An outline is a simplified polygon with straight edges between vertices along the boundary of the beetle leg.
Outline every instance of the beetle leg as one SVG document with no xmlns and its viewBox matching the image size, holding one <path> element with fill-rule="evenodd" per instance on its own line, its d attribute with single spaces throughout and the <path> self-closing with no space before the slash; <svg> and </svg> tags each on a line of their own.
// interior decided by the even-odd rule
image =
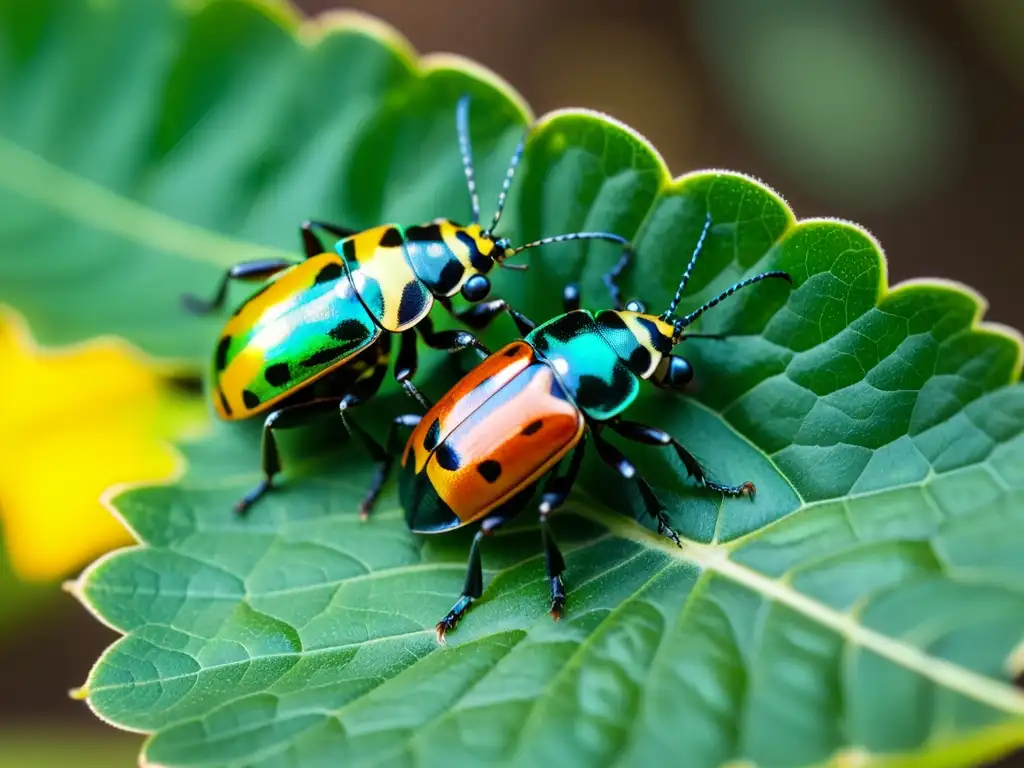
<svg viewBox="0 0 1024 768">
<path fill-rule="evenodd" d="M 595 431 L 594 438 L 598 454 L 603 461 L 613 468 L 625 479 L 634 481 L 637 485 L 644 505 L 645 511 L 658 522 L 658 533 L 665 536 L 674 542 L 677 546 L 681 546 L 680 538 L 671 526 L 666 514 L 664 507 L 647 481 L 640 475 L 631 461 L 617 448 L 604 440 Z"/>
<path fill-rule="evenodd" d="M 229 284 L 233 280 L 250 281 L 263 280 L 295 264 L 291 261 L 282 259 L 269 259 L 241 262 L 228 269 L 221 278 L 213 298 L 209 300 L 204 300 L 192 294 L 182 294 L 181 299 L 183 307 L 192 314 L 201 315 L 210 313 L 221 308 L 226 298 Z"/>
<path fill-rule="evenodd" d="M 281 471 L 280 457 L 274 430 L 292 428 L 308 422 L 312 419 L 337 408 L 339 398 L 326 398 L 283 407 L 271 412 L 265 419 L 262 435 L 261 449 L 263 478 L 261 482 L 241 499 L 235 506 L 236 513 L 241 516 L 246 515 L 255 502 L 273 487 L 273 477 Z"/>
<path fill-rule="evenodd" d="M 490 351 L 471 333 L 457 330 L 435 331 L 429 317 L 424 317 L 416 326 L 428 347 L 452 353 L 468 348 L 473 348 L 485 358 L 490 355 Z"/>
<path fill-rule="evenodd" d="M 671 526 L 664 507 L 647 481 L 638 474 L 635 479 L 648 515 L 657 520 L 658 526 L 658 533 L 672 540 L 679 547 L 683 547 L 678 533 Z"/>
<path fill-rule="evenodd" d="M 439 300 L 442 304 L 455 319 L 476 330 L 481 330 L 488 326 L 501 312 L 507 312 L 513 320 L 519 333 L 524 336 L 533 330 L 536 326 L 534 322 L 521 313 L 514 309 L 504 299 L 494 299 L 477 303 L 461 310 L 454 310 L 450 300 L 446 298 Z"/>
<path fill-rule="evenodd" d="M 608 422 L 609 427 L 624 437 L 639 443 L 663 447 L 671 446 L 695 481 L 707 488 L 732 497 L 746 496 L 753 500 L 756 492 L 754 484 L 748 481 L 735 486 L 719 484 L 708 479 L 696 458 L 668 433 L 662 430 L 636 422 L 616 419 Z"/>
<path fill-rule="evenodd" d="M 415 374 L 418 367 L 417 340 L 415 329 L 408 329 L 401 333 L 399 351 L 395 361 L 394 376 L 397 381 L 402 382 L 412 378 Z"/>
<path fill-rule="evenodd" d="M 383 451 L 385 458 L 377 464 L 377 469 L 369 487 L 360 505 L 360 516 L 362 520 L 366 520 L 375 505 L 381 490 L 389 475 L 395 459 L 400 449 L 397 439 L 400 429 L 410 429 L 418 425 L 422 418 L 420 414 L 404 414 L 394 418 L 389 428 L 386 443 Z"/>
<path fill-rule="evenodd" d="M 411 377 L 415 375 L 418 365 L 417 337 L 415 329 L 408 329 L 401 334 L 401 340 L 399 352 L 395 365 L 394 374 L 395 378 L 402 386 L 405 393 L 414 399 L 426 413 L 433 405 L 411 381 Z"/>
<path fill-rule="evenodd" d="M 379 377 L 383 376 L 386 364 L 382 362 L 375 373 L 376 379 L 372 389 L 365 395 L 353 392 L 338 405 L 343 422 L 348 432 L 358 438 L 376 464 L 375 474 L 360 505 L 360 519 L 367 520 L 388 477 L 399 448 L 395 443 L 398 427 L 414 427 L 423 417 L 417 414 L 408 414 L 396 417 L 391 424 L 384 447 L 345 413 L 348 409 L 368 399 L 376 390 L 379 385 Z M 402 333 L 401 344 L 395 366 L 395 377 L 409 396 L 416 400 L 425 413 L 432 405 L 408 379 L 417 369 L 415 331 L 411 329 Z"/>
<path fill-rule="evenodd" d="M 327 222 L 308 220 L 301 225 L 300 229 L 306 258 L 311 258 L 325 252 L 323 245 L 316 234 L 314 229 L 320 229 L 340 239 L 346 238 L 358 233 L 358 230 L 345 228 Z"/>
<path fill-rule="evenodd" d="M 484 518 L 472 541 L 462 595 L 441 621 L 435 625 L 435 631 L 438 642 L 444 644 L 447 633 L 453 630 L 470 607 L 473 601 L 481 596 L 483 588 L 483 580 L 480 547 L 481 540 L 513 518 L 518 510 L 514 505 L 511 511 L 505 511 L 505 504 Z"/>
<path fill-rule="evenodd" d="M 568 469 L 564 475 L 554 475 L 547 483 L 538 509 L 545 556 L 546 573 L 550 583 L 551 593 L 550 614 L 556 622 L 561 618 L 565 602 L 565 592 L 561 576 L 565 568 L 564 560 L 550 531 L 548 517 L 564 503 L 574 485 L 581 465 L 586 443 L 585 433 L 573 452 Z"/>
<path fill-rule="evenodd" d="M 348 410 L 361 404 L 364 400 L 350 394 L 343 398 L 338 404 L 339 414 L 346 429 L 350 435 L 358 439 L 372 460 L 377 466 L 377 476 L 383 473 L 384 477 L 379 481 L 382 486 L 390 462 L 390 457 L 380 443 L 358 424 L 352 416 L 347 414 Z M 375 480 L 360 504 L 360 517 L 363 521 L 368 518 L 380 489 L 379 484 L 374 490 Z"/>
</svg>

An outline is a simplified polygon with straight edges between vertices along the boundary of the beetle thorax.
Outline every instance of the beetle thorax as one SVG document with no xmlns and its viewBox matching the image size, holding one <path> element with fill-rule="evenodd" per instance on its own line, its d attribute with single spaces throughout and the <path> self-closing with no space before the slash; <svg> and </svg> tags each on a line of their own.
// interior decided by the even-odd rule
<svg viewBox="0 0 1024 768">
<path fill-rule="evenodd" d="M 674 330 L 672 324 L 655 315 L 625 310 L 606 310 L 598 313 L 596 319 L 602 333 L 619 356 L 637 376 L 646 379 L 651 377 L 666 355 L 670 354 L 673 345 L 672 338 Z"/>
</svg>

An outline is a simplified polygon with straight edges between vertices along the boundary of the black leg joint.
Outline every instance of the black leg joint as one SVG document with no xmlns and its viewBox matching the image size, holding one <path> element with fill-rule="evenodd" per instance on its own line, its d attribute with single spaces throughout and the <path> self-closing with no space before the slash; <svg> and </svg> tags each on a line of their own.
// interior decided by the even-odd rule
<svg viewBox="0 0 1024 768">
<path fill-rule="evenodd" d="M 402 382 L 413 377 L 418 367 L 417 337 L 415 329 L 409 329 L 402 332 L 399 350 L 395 363 L 394 374 L 396 380 Z"/>
</svg>

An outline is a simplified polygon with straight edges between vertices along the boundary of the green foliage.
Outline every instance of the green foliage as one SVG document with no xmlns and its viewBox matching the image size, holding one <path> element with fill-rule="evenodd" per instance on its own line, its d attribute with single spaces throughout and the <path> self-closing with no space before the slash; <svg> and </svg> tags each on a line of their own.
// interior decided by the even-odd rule
<svg viewBox="0 0 1024 768">
<path fill-rule="evenodd" d="M 813 195 L 862 210 L 889 208 L 920 196 L 952 171 L 963 134 L 958 83 L 922 29 L 908 21 L 896 8 L 882 3 L 846 2 L 819 3 L 814 0 L 776 0 L 770 3 L 745 3 L 740 0 L 696 0 L 686 4 L 695 39 L 703 48 L 716 83 L 749 140 Z M 963 4 L 989 10 L 995 2 Z"/>
<path fill-rule="evenodd" d="M 121 768 L 135 764 L 132 759 L 138 751 L 138 737 L 114 732 L 102 737 L 77 728 L 22 728 L 16 731 L 12 729 L 0 730 L 0 768 L 36 768 L 40 766 L 67 766 L 72 765 L 76 768 Z"/>
<path fill-rule="evenodd" d="M 858 227 L 835 221 L 796 221 L 777 195 L 744 176 L 701 172 L 673 182 L 652 148 L 628 130 L 592 113 L 566 112 L 544 118 L 533 133 L 504 226 L 513 241 L 580 229 L 607 228 L 636 238 L 639 260 L 625 275 L 625 292 L 659 308 L 671 295 L 708 211 L 715 222 L 683 307 L 692 307 L 740 276 L 771 267 L 790 270 L 796 287 L 762 284 L 709 313 L 703 330 L 734 334 L 728 341 L 687 344 L 699 378 L 691 399 L 647 392 L 632 413 L 678 434 L 721 482 L 755 481 L 757 501 L 723 500 L 693 488 L 670 457 L 627 447 L 666 503 L 686 546 L 674 549 L 642 520 L 633 490 L 592 467 L 554 528 L 567 557 L 568 615 L 558 625 L 549 620 L 537 527 L 530 515 L 485 543 L 486 593 L 442 650 L 432 628 L 459 593 L 470 532 L 426 538 L 408 534 L 391 489 L 371 522 L 360 524 L 354 510 L 370 472 L 355 450 L 306 466 L 241 522 L 229 509 L 258 476 L 256 431 L 229 427 L 184 448 L 191 469 L 178 484 L 123 492 L 112 502 L 143 545 L 98 561 L 76 584 L 76 592 L 99 618 L 125 634 L 94 667 L 83 692 L 99 715 L 123 727 L 157 732 L 144 749 L 148 765 L 256 766 L 365 764 L 663 765 L 670 755 L 699 767 L 736 759 L 771 766 L 818 765 L 844 757 L 905 765 L 970 765 L 1024 741 L 1024 697 L 1009 684 L 1013 652 L 1024 635 L 1024 401 L 1017 338 L 978 323 L 982 302 L 963 287 L 918 282 L 889 290 L 878 245 Z M 416 63 L 402 44 L 361 23 L 304 28 L 296 43 L 293 18 L 237 0 L 196 3 L 9 0 L 0 10 L 38 14 L 34 24 L 4 22 L 3 103 L 52 76 L 42 107 L 2 113 L 0 180 L 4 242 L 19 242 L 24 257 L 0 259 L 0 295 L 28 313 L 39 332 L 60 340 L 117 331 L 157 353 L 204 360 L 216 327 L 178 316 L 176 293 L 212 285 L 220 266 L 293 244 L 295 223 L 314 215 L 356 225 L 465 215 L 467 208 L 454 137 L 453 104 L 464 90 L 473 93 L 473 134 L 486 201 L 526 120 L 522 106 L 495 80 L 451 60 Z M 502 275 L 496 289 L 539 320 L 556 312 L 561 284 L 578 278 L 591 307 L 605 301 L 599 276 L 618 254 L 605 244 L 571 244 L 529 254 L 530 273 Z M 284 446 L 291 468 L 311 447 L 294 438 Z M 444 387 L 428 370 L 423 385 L 435 395 Z M 372 414 L 408 405 L 386 397 Z M 100 89 L 117 72 L 125 87 Z"/>
<path fill-rule="evenodd" d="M 224 267 L 244 259 L 298 255 L 298 224 L 317 216 L 360 228 L 391 220 L 414 223 L 445 213 L 464 218 L 469 212 L 454 138 L 454 103 L 464 91 L 473 96 L 473 134 L 482 185 L 495 190 L 526 119 L 523 105 L 496 86 L 492 76 L 482 80 L 451 59 L 415 62 L 407 45 L 389 32 L 386 46 L 373 26 L 307 26 L 302 44 L 290 33 L 292 11 L 275 3 L 84 0 L 4 0 L 0 5 L 0 238 L 0 298 L 21 308 L 41 342 L 51 345 L 115 330 L 153 354 L 204 361 L 219 319 L 202 322 L 182 316 L 177 296 L 184 291 L 211 290 Z"/>
</svg>

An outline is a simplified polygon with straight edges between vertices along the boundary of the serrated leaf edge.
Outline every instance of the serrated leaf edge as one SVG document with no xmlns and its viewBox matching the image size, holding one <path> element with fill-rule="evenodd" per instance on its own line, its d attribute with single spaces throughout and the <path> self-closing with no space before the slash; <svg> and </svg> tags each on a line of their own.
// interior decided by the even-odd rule
<svg viewBox="0 0 1024 768">
<path fill-rule="evenodd" d="M 0 167 L 20 169 L 12 177 L 0 176 L 0 185 L 95 227 L 140 242 L 147 242 L 156 230 L 169 243 L 180 243 L 179 256 L 223 265 L 243 258 L 292 256 L 290 252 L 237 240 L 171 218 L 71 173 L 0 136 Z M 953 665 L 859 625 L 852 617 L 824 606 L 777 581 L 729 560 L 727 547 L 686 541 L 680 550 L 639 525 L 612 513 L 574 507 L 575 512 L 605 526 L 609 531 L 717 573 L 817 621 L 853 642 L 952 690 L 1002 710 L 1024 717 L 1024 694 L 1009 685 Z M 773 247 L 802 225 L 814 223 L 843 224 L 866 236 L 876 248 L 881 266 L 879 302 L 892 293 L 918 286 L 946 288 L 969 296 L 977 309 L 969 330 L 1007 337 L 1017 348 L 1015 378 L 1020 378 L 1024 338 L 1018 331 L 1004 325 L 982 320 L 987 303 L 976 291 L 962 284 L 942 279 L 914 279 L 889 287 L 883 248 L 868 230 L 854 223 L 835 218 L 797 219 L 783 197 L 763 181 L 745 174 L 709 169 L 673 177 L 659 152 L 636 130 L 607 115 L 589 109 L 561 109 L 543 115 L 535 125 L 535 130 L 566 116 L 585 116 L 606 122 L 628 133 L 652 153 L 662 173 L 659 192 L 679 188 L 699 176 L 718 175 L 738 177 L 759 185 L 782 202 L 789 220 Z M 238 0 L 272 15 L 306 45 L 315 45 L 331 34 L 352 30 L 367 34 L 416 65 L 416 51 L 398 31 L 378 19 L 354 11 L 331 12 L 306 20 L 285 0 Z M 492 83 L 515 103 L 527 119 L 531 113 L 522 98 L 493 72 L 470 60 L 447 53 L 419 57 L 421 75 L 437 69 L 456 69 Z M 117 631 L 91 604 L 83 589 L 93 573 L 111 558 L 147 546 L 142 544 L 109 552 L 91 564 L 66 588 L 99 622 Z M 828 760 L 828 766 L 893 765 L 904 763 L 900 757 L 880 756 L 880 763 L 856 747 L 845 747 Z M 155 483 L 131 483 L 112 486 L 100 500 L 137 540 L 141 538 L 114 505 L 117 496 L 137 488 L 154 487 Z M 1021 723 L 1013 722 L 971 734 L 961 741 L 965 744 L 990 733 L 1006 733 L 999 741 L 1008 746 L 1021 742 Z M 1010 671 L 1019 673 L 1024 665 L 1024 640 L 1006 661 Z M 127 727 L 103 716 L 86 697 L 87 705 L 100 720 L 118 729 L 145 734 L 149 731 Z M 84 215 L 78 203 L 83 199 L 99 203 L 96 215 Z M 65 194 L 58 200 L 42 194 L 55 186 L 64 188 Z M 145 758 L 146 744 L 140 756 L 140 766 L 163 768 Z M 186 465 L 182 458 L 178 475 L 166 485 L 179 481 Z M 919 764 L 921 753 L 909 757 L 912 764 Z M 212 252 L 224 257 L 212 260 L 204 256 Z M 88 697 L 88 681 L 78 692 Z M 105 341 L 128 344 L 112 336 Z M 189 3 L 192 8 L 206 3 Z M 41 178 L 47 183 L 32 183 Z"/>
</svg>

